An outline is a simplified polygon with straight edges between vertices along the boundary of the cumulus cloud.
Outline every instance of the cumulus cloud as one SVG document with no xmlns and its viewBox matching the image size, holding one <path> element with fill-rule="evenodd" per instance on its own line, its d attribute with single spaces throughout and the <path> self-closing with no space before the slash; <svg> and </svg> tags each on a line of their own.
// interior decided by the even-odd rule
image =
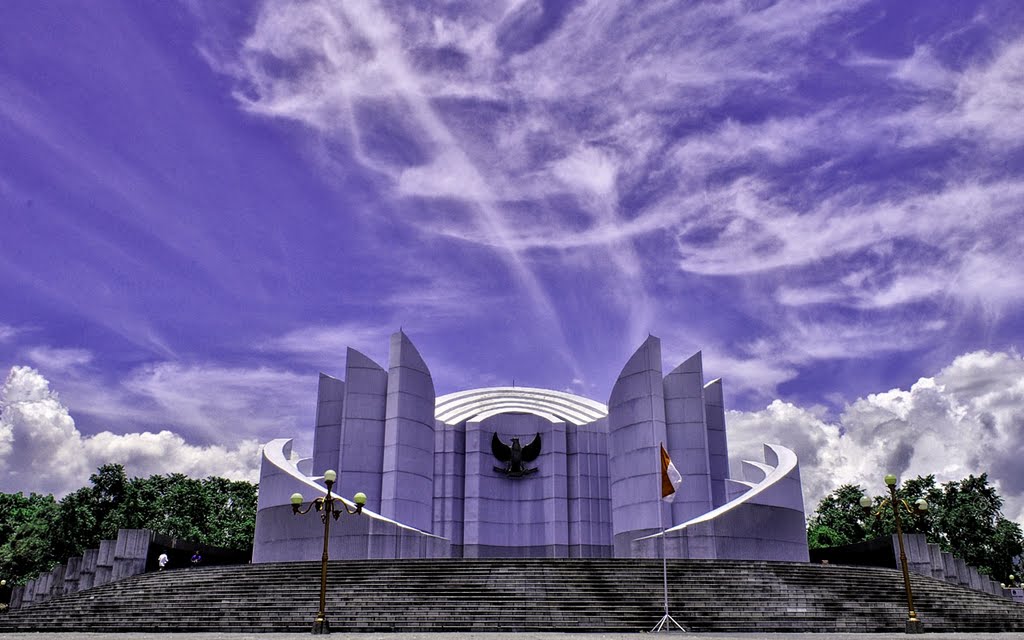
<svg viewBox="0 0 1024 640">
<path fill-rule="evenodd" d="M 56 392 L 39 372 L 29 367 L 19 366 L 11 369 L 0 391 L 0 492 L 51 492 L 59 496 L 87 484 L 89 475 L 100 465 L 113 462 L 124 464 L 129 476 L 147 476 L 152 474 L 181 473 L 195 477 L 214 475 L 256 481 L 258 470 L 260 445 L 256 440 L 242 439 L 231 445 L 196 446 L 187 442 L 181 435 L 168 431 L 115 434 L 108 431 L 86 436 L 77 429 L 74 420 Z"/>
<path fill-rule="evenodd" d="M 875 493 L 882 492 L 881 477 L 891 472 L 904 479 L 934 473 L 940 483 L 986 472 L 1005 500 L 1004 515 L 1024 524 L 1024 475 L 1019 464 L 1024 457 L 1024 359 L 1016 352 L 977 351 L 959 356 L 936 375 L 919 379 L 909 390 L 895 389 L 866 396 L 848 404 L 837 419 L 830 419 L 819 411 L 776 400 L 762 410 L 749 412 L 731 411 L 728 416 L 730 456 L 759 461 L 761 442 L 777 442 L 795 450 L 800 460 L 806 508 L 809 515 L 823 496 L 843 483 L 856 483 Z"/>
</svg>

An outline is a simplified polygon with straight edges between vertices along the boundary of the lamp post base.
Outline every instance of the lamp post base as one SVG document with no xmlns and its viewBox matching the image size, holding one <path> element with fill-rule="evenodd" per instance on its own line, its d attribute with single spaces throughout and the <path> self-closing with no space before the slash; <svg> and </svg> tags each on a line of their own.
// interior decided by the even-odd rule
<svg viewBox="0 0 1024 640">
<path fill-rule="evenodd" d="M 311 632 L 314 635 L 330 634 L 330 626 L 328 620 L 325 618 L 317 618 L 314 622 Z"/>
<path fill-rule="evenodd" d="M 905 632 L 908 634 L 919 634 L 924 633 L 924 628 L 922 622 L 917 619 L 912 620 L 907 620 L 906 624 L 906 628 Z"/>
</svg>

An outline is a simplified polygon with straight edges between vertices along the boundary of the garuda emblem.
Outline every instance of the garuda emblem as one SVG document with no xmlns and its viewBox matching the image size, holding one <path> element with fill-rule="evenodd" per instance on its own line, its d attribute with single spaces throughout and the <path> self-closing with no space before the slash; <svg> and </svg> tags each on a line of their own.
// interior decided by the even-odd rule
<svg viewBox="0 0 1024 640">
<path fill-rule="evenodd" d="M 524 464 L 531 462 L 539 456 L 541 449 L 541 437 L 539 432 L 529 444 L 524 447 L 520 445 L 519 438 L 512 437 L 512 445 L 507 445 L 502 442 L 497 433 L 493 434 L 491 445 L 493 454 L 497 460 L 505 463 L 504 467 L 495 466 L 494 470 L 511 477 L 519 477 L 536 472 L 537 468 L 524 468 Z"/>
</svg>

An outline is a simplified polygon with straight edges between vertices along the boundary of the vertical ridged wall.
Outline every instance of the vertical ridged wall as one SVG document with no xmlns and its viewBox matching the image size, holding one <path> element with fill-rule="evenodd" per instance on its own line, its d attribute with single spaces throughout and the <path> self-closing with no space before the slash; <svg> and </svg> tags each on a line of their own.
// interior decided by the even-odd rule
<svg viewBox="0 0 1024 640">
<path fill-rule="evenodd" d="M 719 378 L 707 383 L 704 388 L 705 410 L 707 425 L 708 455 L 709 460 L 712 497 L 712 507 L 717 508 L 728 502 L 727 481 L 730 475 L 728 457 L 728 449 L 725 423 L 723 385 L 722 380 Z"/>
<path fill-rule="evenodd" d="M 631 357 L 622 370 L 612 390 L 608 404 L 609 452 L 609 476 L 614 552 L 615 557 L 630 557 L 632 539 L 659 531 L 659 510 L 661 506 L 659 448 L 666 437 L 664 396 L 662 378 L 660 340 L 650 335 Z"/>
<path fill-rule="evenodd" d="M 436 455 L 434 461 L 434 474 L 433 533 L 450 540 L 453 557 L 462 557 L 466 459 L 465 450 L 466 433 L 464 426 L 457 428 L 436 420 L 435 425 L 435 439 Z"/>
<path fill-rule="evenodd" d="M 406 335 L 400 331 L 391 336 L 387 393 L 381 497 L 381 515 L 424 531 L 431 531 L 433 527 L 434 467 L 435 438 L 434 427 L 435 390 L 428 368 L 418 352 Z"/>
<path fill-rule="evenodd" d="M 465 423 L 465 486 L 463 536 L 463 556 L 467 558 L 508 557 L 567 557 L 569 545 L 569 510 L 567 501 L 566 424 L 561 421 L 553 423 L 537 415 L 503 413 L 478 421 L 472 420 Z M 540 455 L 536 460 L 523 464 L 527 468 L 536 468 L 537 472 L 519 477 L 510 477 L 494 469 L 505 466 L 492 455 L 491 442 L 495 432 L 506 445 L 511 445 L 513 436 L 519 438 L 521 446 L 527 447 L 540 432 L 542 441 Z"/>
<path fill-rule="evenodd" d="M 345 386 L 344 382 L 320 372 L 318 385 L 316 419 L 314 435 L 312 472 L 314 476 L 322 476 L 325 471 L 330 469 L 338 471 L 340 460 L 340 452 Z"/>
<path fill-rule="evenodd" d="M 607 417 L 597 421 L 567 429 L 566 434 L 568 488 L 567 493 L 569 513 L 569 558 L 584 558 L 607 557 L 611 554 L 611 512 L 608 483 L 607 432 Z"/>
<path fill-rule="evenodd" d="M 379 513 L 381 502 L 381 494 L 388 373 L 369 358 L 350 347 L 347 351 L 343 412 L 344 416 L 341 436 L 340 455 L 336 493 L 348 499 L 360 490 L 368 496 L 367 508 Z"/>
<path fill-rule="evenodd" d="M 698 352 L 682 363 L 666 376 L 663 382 L 664 388 L 667 448 L 675 466 L 682 476 L 682 482 L 672 503 L 672 523 L 685 522 L 712 509 L 712 497 L 708 455 L 708 436 L 705 417 L 705 400 L 703 394 L 702 355 Z"/>
</svg>

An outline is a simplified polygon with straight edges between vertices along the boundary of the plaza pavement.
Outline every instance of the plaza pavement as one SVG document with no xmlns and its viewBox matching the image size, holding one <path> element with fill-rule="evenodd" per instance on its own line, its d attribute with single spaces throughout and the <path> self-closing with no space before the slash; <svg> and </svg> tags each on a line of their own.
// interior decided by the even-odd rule
<svg viewBox="0 0 1024 640">
<path fill-rule="evenodd" d="M 665 636 L 681 640 L 685 638 L 696 640 L 902 640 L 908 636 L 902 633 L 764 633 L 661 633 L 654 635 L 639 633 L 580 633 L 500 632 L 484 633 L 474 632 L 452 633 L 349 633 L 337 632 L 330 635 L 336 640 L 496 640 L 514 635 L 515 640 L 634 640 L 639 636 L 661 637 Z M 261 640 L 306 640 L 312 636 L 308 633 L 136 633 L 111 633 L 68 632 L 64 633 L 0 633 L 0 640 L 158 640 L 243 640 L 249 638 Z M 1011 633 L 927 633 L 922 640 L 1024 640 L 1024 633 L 1015 632 Z"/>
</svg>

